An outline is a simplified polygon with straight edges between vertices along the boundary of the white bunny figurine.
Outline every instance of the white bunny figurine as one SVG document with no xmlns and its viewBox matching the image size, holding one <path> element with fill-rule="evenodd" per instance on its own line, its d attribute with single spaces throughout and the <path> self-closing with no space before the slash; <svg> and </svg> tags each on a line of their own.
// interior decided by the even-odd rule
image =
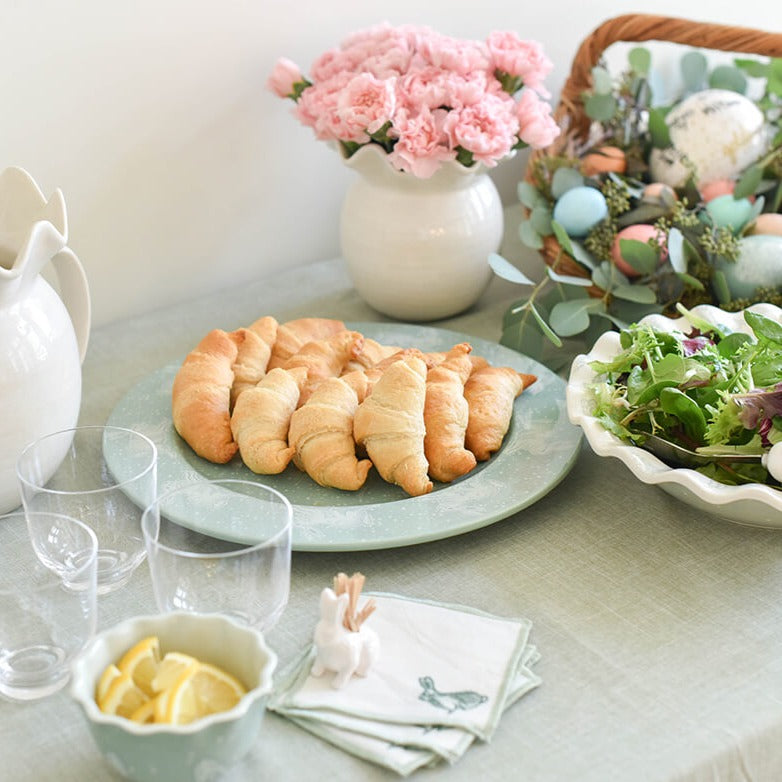
<svg viewBox="0 0 782 782">
<path fill-rule="evenodd" d="M 343 621 L 350 597 L 346 592 L 338 595 L 332 589 L 327 587 L 320 594 L 320 619 L 315 628 L 314 637 L 316 657 L 310 672 L 316 677 L 321 676 L 326 670 L 336 673 L 331 683 L 335 689 L 341 689 L 354 674 L 362 677 L 366 675 L 378 656 L 379 650 L 379 640 L 377 635 L 372 629 L 362 626 L 355 632 L 344 626 Z"/>
</svg>

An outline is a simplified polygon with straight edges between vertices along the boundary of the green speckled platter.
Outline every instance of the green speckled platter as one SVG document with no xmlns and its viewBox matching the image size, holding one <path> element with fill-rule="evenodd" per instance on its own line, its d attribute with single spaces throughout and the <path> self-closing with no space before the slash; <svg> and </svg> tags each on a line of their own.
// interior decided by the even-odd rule
<svg viewBox="0 0 782 782">
<path fill-rule="evenodd" d="M 107 423 L 144 432 L 159 448 L 158 493 L 162 494 L 180 483 L 221 478 L 238 478 L 262 482 L 284 493 L 294 506 L 293 550 L 301 551 L 339 551 L 381 549 L 422 543 L 473 531 L 505 518 L 536 502 L 554 488 L 568 473 L 577 458 L 582 432 L 568 421 L 565 404 L 565 382 L 538 362 L 497 344 L 447 330 L 406 324 L 353 323 L 350 327 L 382 343 L 404 347 L 415 346 L 425 351 L 444 350 L 461 341 L 471 342 L 475 355 L 482 355 L 495 365 L 506 365 L 539 378 L 516 399 L 513 420 L 500 451 L 463 478 L 449 484 L 435 484 L 434 490 L 426 496 L 409 497 L 398 487 L 386 483 L 372 470 L 363 489 L 352 493 L 321 487 L 291 464 L 280 476 L 257 476 L 244 466 L 238 456 L 227 465 L 215 465 L 198 457 L 174 430 L 170 412 L 171 386 L 179 364 L 166 366 L 148 375 L 128 391 L 113 410 Z M 254 541 L 252 519 L 207 507 L 197 517 L 180 520 L 193 530 L 231 541 Z M 119 477 L 123 476 L 122 454 L 107 454 L 110 468 Z"/>
</svg>

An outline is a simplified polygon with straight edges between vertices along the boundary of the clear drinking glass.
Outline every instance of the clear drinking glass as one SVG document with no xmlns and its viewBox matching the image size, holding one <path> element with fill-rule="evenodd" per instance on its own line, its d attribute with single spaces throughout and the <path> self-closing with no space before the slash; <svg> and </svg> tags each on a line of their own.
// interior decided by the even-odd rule
<svg viewBox="0 0 782 782">
<path fill-rule="evenodd" d="M 83 426 L 46 435 L 25 448 L 17 463 L 17 476 L 25 511 L 59 513 L 84 521 L 94 532 L 98 540 L 97 586 L 98 594 L 108 593 L 124 585 L 144 558 L 145 550 L 140 524 L 142 510 L 156 497 L 157 451 L 153 442 L 142 434 L 125 428 L 106 426 Z"/>
<path fill-rule="evenodd" d="M 183 485 L 159 497 L 143 512 L 142 525 L 156 602 L 160 611 L 183 610 L 202 613 L 224 613 L 261 630 L 267 630 L 275 624 L 285 607 L 289 594 L 292 526 L 292 506 L 281 493 L 264 485 L 250 481 L 224 479 Z M 220 529 L 227 539 L 218 538 L 195 531 L 207 519 L 209 530 Z"/>
<path fill-rule="evenodd" d="M 78 520 L 57 514 L 15 512 L 0 517 L 0 695 L 13 700 L 25 701 L 44 697 L 62 688 L 69 679 L 71 662 L 93 636 L 96 625 L 96 584 L 97 538 L 90 528 Z"/>
</svg>

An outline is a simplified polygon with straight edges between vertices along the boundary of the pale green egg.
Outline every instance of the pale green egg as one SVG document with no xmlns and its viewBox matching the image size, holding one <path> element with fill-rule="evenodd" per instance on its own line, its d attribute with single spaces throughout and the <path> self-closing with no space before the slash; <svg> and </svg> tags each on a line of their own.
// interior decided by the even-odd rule
<svg viewBox="0 0 782 782">
<path fill-rule="evenodd" d="M 714 198 L 706 204 L 706 210 L 717 227 L 728 227 L 734 232 L 738 232 L 748 221 L 752 213 L 752 203 L 746 198 L 735 199 L 732 194 L 725 194 Z"/>
<path fill-rule="evenodd" d="M 750 298 L 758 287 L 771 288 L 782 288 L 782 237 L 773 235 L 753 235 L 743 237 L 739 242 L 740 249 L 739 256 L 735 262 L 722 262 L 719 267 L 725 275 L 730 292 L 734 298 Z"/>
<path fill-rule="evenodd" d="M 562 195 L 554 206 L 553 217 L 565 230 L 569 236 L 577 238 L 584 237 L 594 226 L 607 217 L 608 211 L 606 200 L 602 193 L 593 187 L 583 186 L 578 186 L 568 190 Z"/>
</svg>

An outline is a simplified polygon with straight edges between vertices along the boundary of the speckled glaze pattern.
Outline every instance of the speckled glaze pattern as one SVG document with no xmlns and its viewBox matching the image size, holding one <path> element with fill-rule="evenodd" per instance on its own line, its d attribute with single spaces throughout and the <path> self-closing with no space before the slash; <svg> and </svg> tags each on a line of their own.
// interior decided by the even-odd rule
<svg viewBox="0 0 782 782">
<path fill-rule="evenodd" d="M 158 478 L 160 494 L 184 482 L 222 478 L 256 479 L 284 493 L 294 506 L 293 550 L 301 551 L 339 551 L 380 549 L 420 543 L 469 532 L 505 518 L 541 499 L 567 475 L 578 454 L 582 431 L 567 420 L 564 381 L 538 362 L 500 345 L 453 331 L 407 324 L 352 323 L 350 327 L 382 343 L 438 351 L 467 340 L 472 344 L 474 354 L 486 357 L 492 364 L 511 366 L 520 371 L 535 374 L 539 380 L 517 397 L 511 426 L 499 453 L 453 484 L 436 484 L 431 494 L 415 498 L 407 496 L 399 487 L 386 483 L 372 470 L 365 486 L 355 493 L 323 488 L 291 464 L 284 473 L 274 476 L 256 476 L 237 457 L 227 465 L 216 465 L 199 458 L 176 433 L 171 422 L 170 403 L 171 385 L 179 365 L 166 366 L 145 377 L 118 402 L 109 419 L 110 424 L 133 428 L 146 434 L 159 447 Z M 179 519 L 189 528 L 225 539 L 254 542 L 253 521 L 246 513 L 232 512 L 232 495 L 227 492 L 218 509 L 219 498 L 197 518 Z M 121 455 L 108 455 L 112 471 L 123 473 Z"/>
</svg>

